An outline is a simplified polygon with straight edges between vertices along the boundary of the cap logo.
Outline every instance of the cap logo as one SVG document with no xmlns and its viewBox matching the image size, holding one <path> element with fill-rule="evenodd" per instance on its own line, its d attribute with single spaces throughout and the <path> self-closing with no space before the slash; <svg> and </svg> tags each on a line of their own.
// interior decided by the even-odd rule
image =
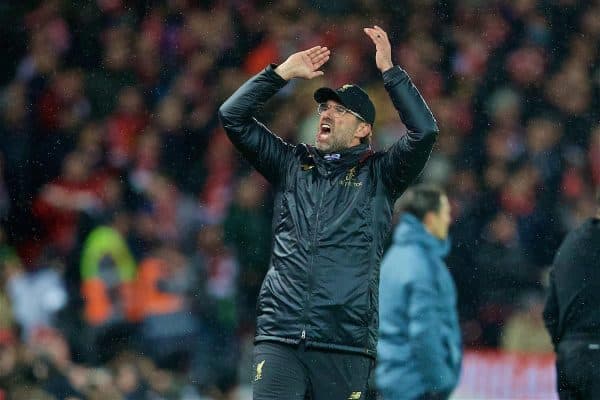
<svg viewBox="0 0 600 400">
<path fill-rule="evenodd" d="M 343 91 L 344 91 L 354 86 L 350 84 L 346 84 L 344 85 L 338 90 Z"/>
</svg>

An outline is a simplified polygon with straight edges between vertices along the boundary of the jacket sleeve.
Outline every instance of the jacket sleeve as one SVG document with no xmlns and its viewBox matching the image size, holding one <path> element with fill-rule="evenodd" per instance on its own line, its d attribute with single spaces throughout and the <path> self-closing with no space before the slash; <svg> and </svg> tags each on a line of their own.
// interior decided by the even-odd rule
<svg viewBox="0 0 600 400">
<path fill-rule="evenodd" d="M 438 290 L 424 251 L 415 250 L 413 256 L 408 260 L 413 276 L 410 284 L 407 310 L 409 323 L 408 328 L 409 339 L 413 352 L 416 369 L 422 375 L 424 385 L 434 392 L 443 392 L 453 387 L 456 375 L 448 363 L 448 350 L 445 346 L 445 341 L 439 319 L 439 309 L 436 303 L 439 299 Z"/>
<path fill-rule="evenodd" d="M 274 71 L 274 66 L 270 65 L 261 72 L 246 82 L 219 107 L 219 116 L 222 124 L 228 136 L 234 145 L 251 164 L 268 180 L 274 184 L 278 183 L 285 175 L 286 160 L 293 155 L 293 146 L 288 144 L 271 132 L 261 123 L 256 120 L 255 116 L 258 110 L 280 89 L 288 83 Z"/>
<path fill-rule="evenodd" d="M 560 339 L 559 334 L 559 310 L 558 299 L 556 291 L 554 270 L 551 270 L 550 275 L 548 293 L 543 314 L 545 325 L 552 339 L 555 349 Z"/>
<path fill-rule="evenodd" d="M 437 124 L 428 106 L 406 72 L 398 66 L 394 66 L 393 68 L 383 73 L 384 85 L 402 121 L 407 128 L 407 132 L 394 144 L 386 152 L 379 162 L 379 170 L 383 181 L 394 197 L 398 196 L 418 177 L 429 157 L 439 131 Z"/>
</svg>

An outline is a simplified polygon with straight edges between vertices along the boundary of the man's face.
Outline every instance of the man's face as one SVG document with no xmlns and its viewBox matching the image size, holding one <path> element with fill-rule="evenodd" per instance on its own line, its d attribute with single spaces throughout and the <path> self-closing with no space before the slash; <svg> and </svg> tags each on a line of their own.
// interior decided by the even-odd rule
<svg viewBox="0 0 600 400">
<path fill-rule="evenodd" d="M 430 212 L 431 216 L 428 222 L 428 229 L 431 233 L 433 235 L 439 239 L 444 240 L 448 237 L 448 233 L 451 220 L 451 212 L 450 205 L 448 199 L 446 195 L 442 195 L 440 198 L 440 209 L 436 212 Z"/>
<path fill-rule="evenodd" d="M 347 111 L 342 114 L 336 110 L 336 106 L 346 109 L 335 101 L 330 100 L 326 102 L 328 108 L 321 112 L 316 135 L 316 147 L 320 150 L 326 152 L 333 152 L 342 150 L 359 144 L 361 139 L 354 136 L 362 121 L 349 111 Z"/>
</svg>

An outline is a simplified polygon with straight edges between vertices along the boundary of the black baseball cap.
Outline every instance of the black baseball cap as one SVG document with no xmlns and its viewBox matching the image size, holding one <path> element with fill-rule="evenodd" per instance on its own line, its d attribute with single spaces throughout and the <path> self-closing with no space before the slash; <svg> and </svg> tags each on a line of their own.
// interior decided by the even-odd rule
<svg viewBox="0 0 600 400">
<path fill-rule="evenodd" d="M 375 119 L 375 108 L 367 93 L 357 85 L 353 84 L 346 84 L 335 90 L 327 87 L 323 87 L 316 90 L 314 94 L 314 98 L 317 103 L 324 103 L 329 100 L 333 100 L 359 115 L 369 124 L 373 124 Z"/>
</svg>

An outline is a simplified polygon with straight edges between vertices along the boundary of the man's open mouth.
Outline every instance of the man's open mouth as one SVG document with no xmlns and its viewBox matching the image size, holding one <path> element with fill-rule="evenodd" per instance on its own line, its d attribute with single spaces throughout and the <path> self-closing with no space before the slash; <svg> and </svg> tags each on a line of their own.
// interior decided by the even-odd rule
<svg viewBox="0 0 600 400">
<path fill-rule="evenodd" d="M 327 135 L 331 133 L 331 125 L 327 123 L 322 123 L 320 126 L 319 134 L 322 135 Z"/>
</svg>

